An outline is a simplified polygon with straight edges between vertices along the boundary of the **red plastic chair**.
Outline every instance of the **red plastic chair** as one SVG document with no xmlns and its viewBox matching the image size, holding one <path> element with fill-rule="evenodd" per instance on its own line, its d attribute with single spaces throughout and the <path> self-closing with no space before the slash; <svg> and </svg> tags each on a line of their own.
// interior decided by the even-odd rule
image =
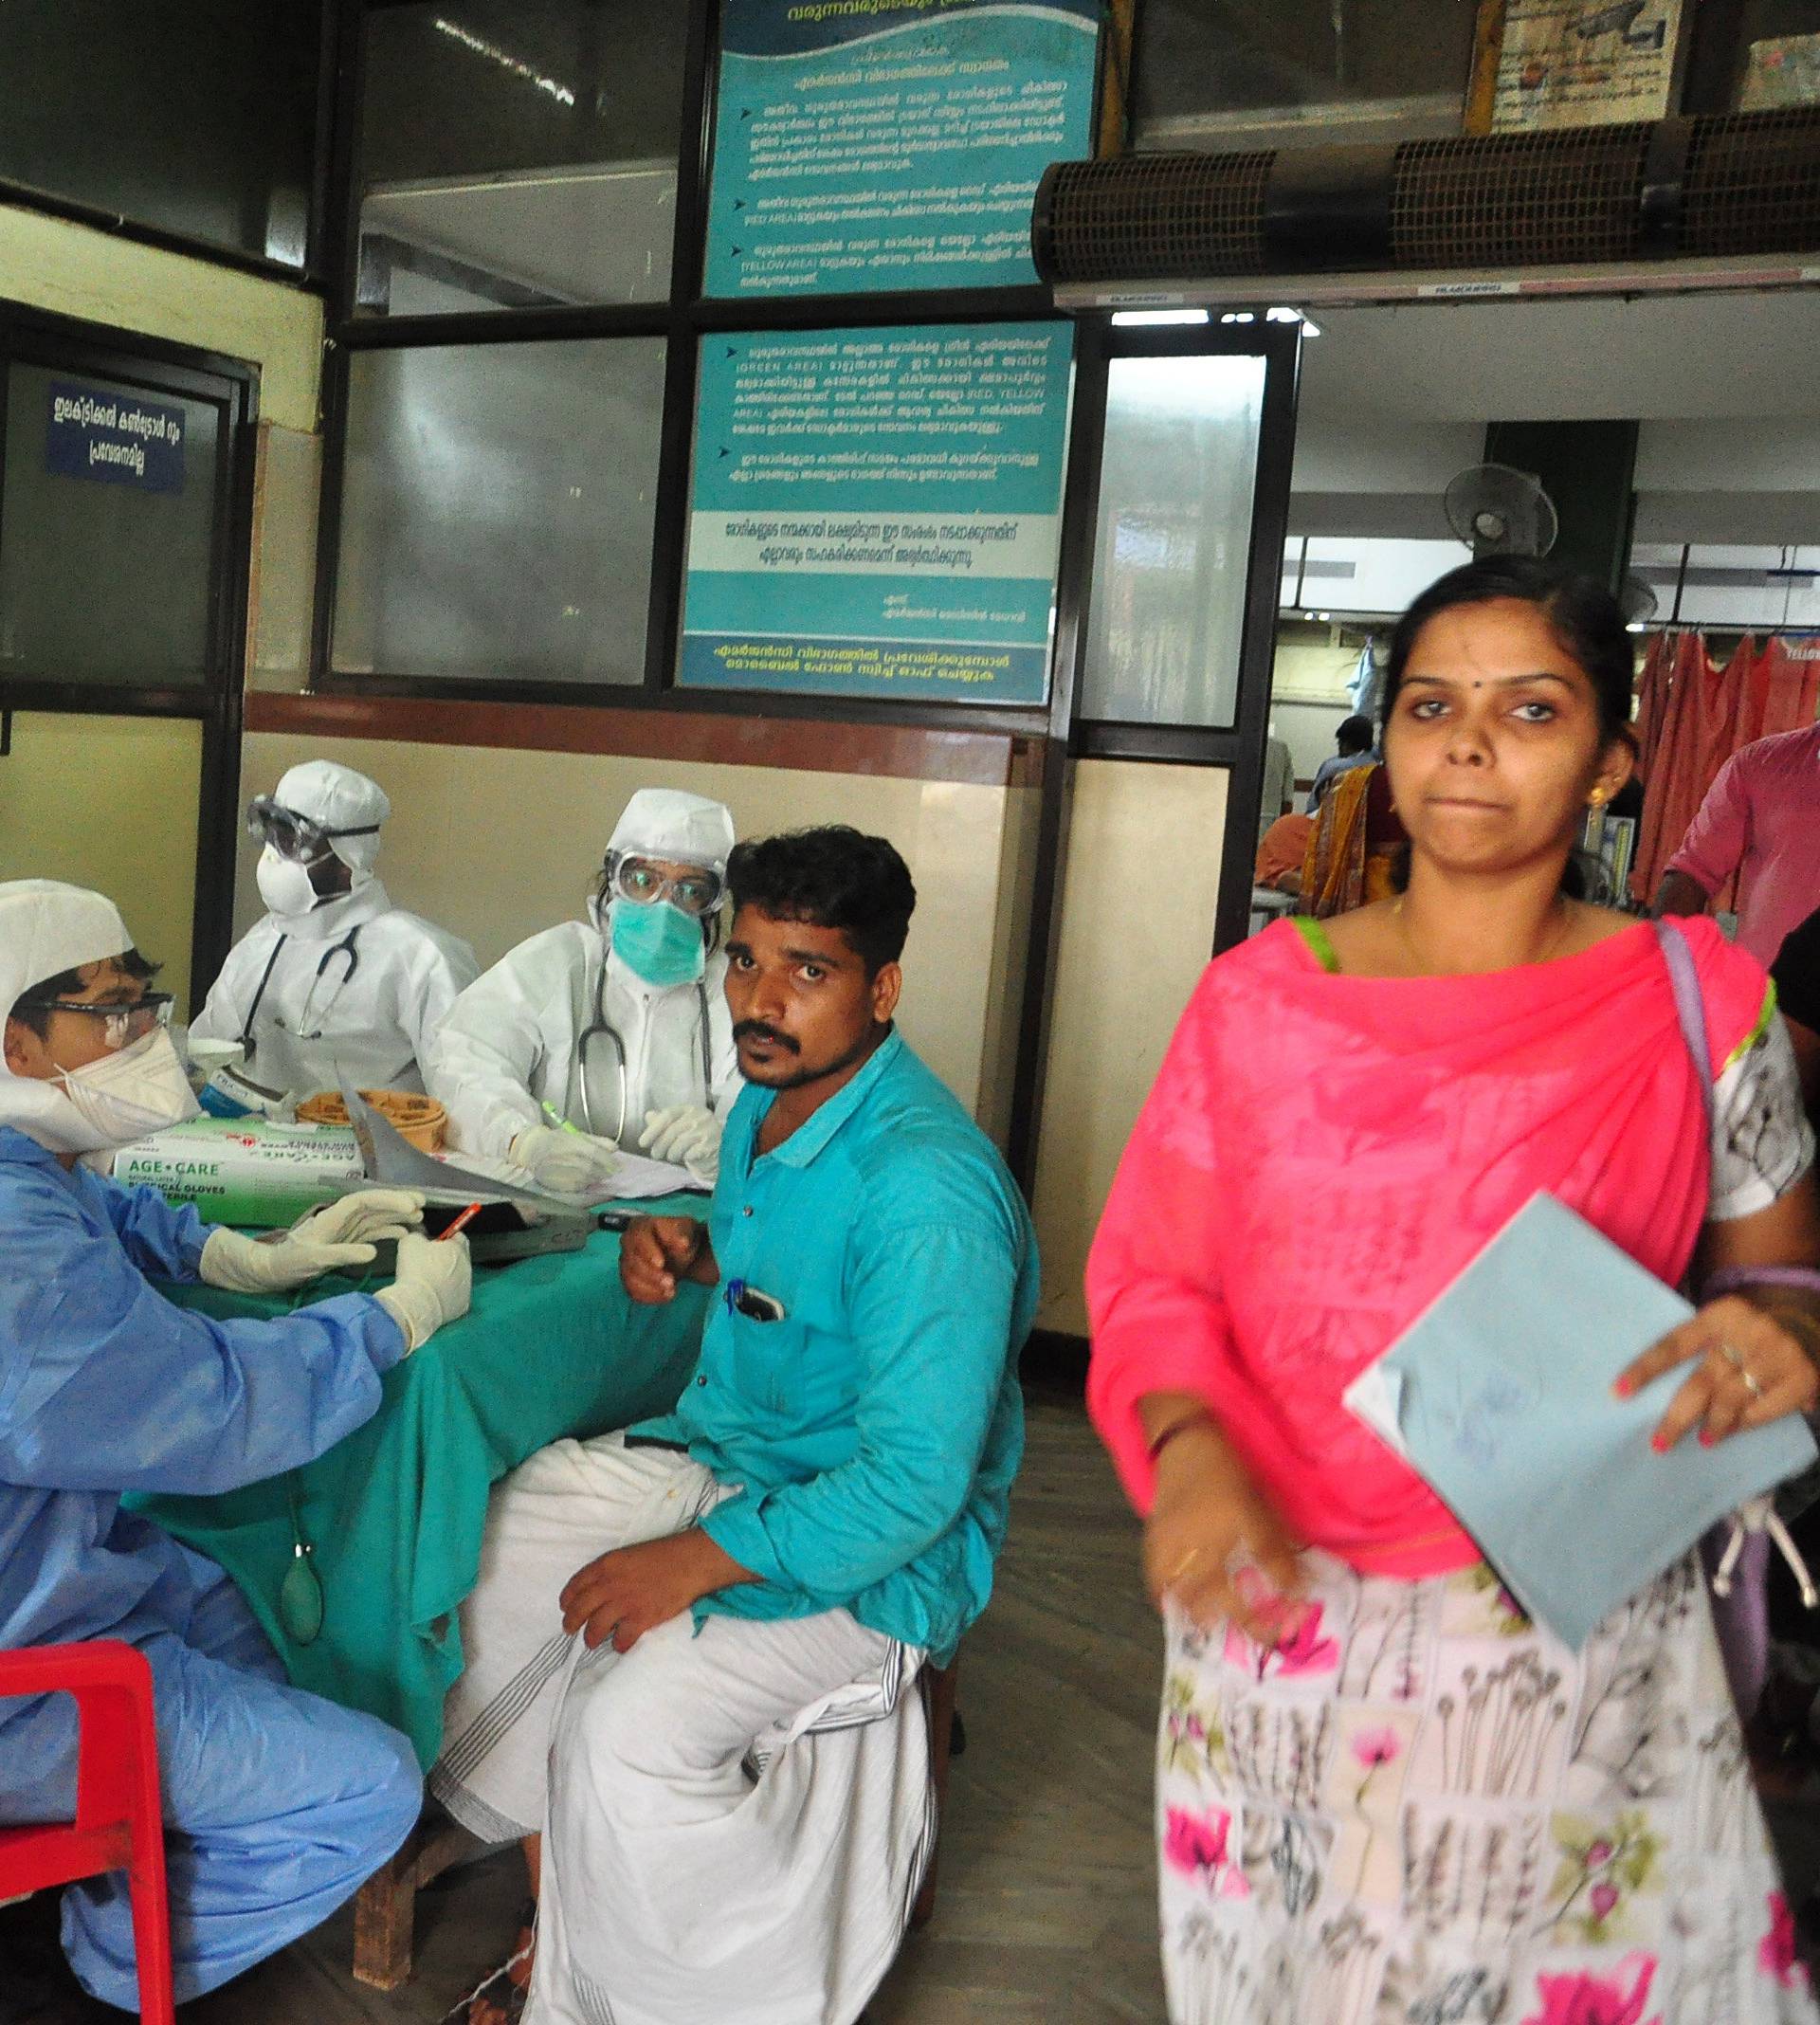
<svg viewBox="0 0 1820 2025">
<path fill-rule="evenodd" d="M 0 1651 L 0 1698 L 59 1691 L 72 1694 L 79 1711 L 79 1749 L 76 1819 L 69 1824 L 0 1827 L 0 1900 L 118 1869 L 129 1873 L 142 2025 L 174 2025 L 167 1890 L 151 1669 L 138 1650 L 117 1640 Z"/>
</svg>

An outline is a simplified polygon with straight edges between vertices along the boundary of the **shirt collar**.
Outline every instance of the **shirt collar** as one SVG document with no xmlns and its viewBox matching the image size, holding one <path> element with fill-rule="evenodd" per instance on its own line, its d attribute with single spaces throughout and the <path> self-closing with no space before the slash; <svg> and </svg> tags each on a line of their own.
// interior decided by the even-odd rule
<svg viewBox="0 0 1820 2025">
<path fill-rule="evenodd" d="M 903 1049 L 902 1038 L 895 1027 L 856 1076 L 817 1109 L 798 1129 L 766 1157 L 795 1168 L 808 1167 L 819 1155 L 849 1118 L 865 1103 L 877 1082 Z M 755 1127 L 753 1145 L 755 1165 L 757 1127 Z M 771 1106 L 769 1103 L 759 1116 L 758 1126 Z"/>
</svg>

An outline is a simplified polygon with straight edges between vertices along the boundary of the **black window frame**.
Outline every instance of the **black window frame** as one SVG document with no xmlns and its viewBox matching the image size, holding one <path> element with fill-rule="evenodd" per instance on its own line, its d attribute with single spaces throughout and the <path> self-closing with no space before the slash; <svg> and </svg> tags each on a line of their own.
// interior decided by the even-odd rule
<svg viewBox="0 0 1820 2025">
<path fill-rule="evenodd" d="M 0 175 L 0 204 L 85 227 L 128 243 L 201 261 L 325 298 L 325 227 L 330 214 L 330 163 L 333 156 L 342 0 L 321 0 L 317 64 L 318 91 L 308 191 L 304 261 L 301 267 L 212 240 L 163 227 Z"/>
<path fill-rule="evenodd" d="M 682 689 L 675 682 L 683 599 L 699 348 L 715 334 L 941 323 L 1065 321 L 1045 285 L 792 297 L 766 300 L 711 298 L 701 294 L 721 0 L 677 0 L 690 12 L 677 150 L 678 182 L 669 294 L 653 303 L 512 307 L 434 316 L 363 318 L 355 314 L 361 198 L 360 128 L 369 19 L 425 0 L 332 0 L 337 10 L 338 63 L 325 260 L 330 316 L 322 386 L 323 464 L 310 681 L 316 693 L 828 721 L 1045 738 L 1067 724 L 1059 645 L 1046 704 L 1014 706 L 815 696 L 758 689 Z M 352 355 L 372 349 L 660 337 L 666 351 L 644 675 L 637 683 L 597 684 L 417 677 L 337 670 L 333 666 L 335 611 L 344 495 Z M 1079 437 L 1092 393 L 1080 363 L 1084 324 L 1078 321 L 1070 427 Z M 1104 89 L 1112 30 L 1101 33 L 1096 107 Z M 1063 553 L 1066 552 L 1072 504 L 1064 508 Z"/>
</svg>

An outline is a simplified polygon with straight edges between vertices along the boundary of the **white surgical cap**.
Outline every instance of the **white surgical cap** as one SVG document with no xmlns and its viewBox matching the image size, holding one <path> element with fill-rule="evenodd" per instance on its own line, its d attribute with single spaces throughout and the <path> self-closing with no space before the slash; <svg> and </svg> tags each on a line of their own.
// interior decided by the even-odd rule
<svg viewBox="0 0 1820 2025">
<path fill-rule="evenodd" d="M 27 880 L 0 883 L 0 1018 L 28 991 L 62 973 L 122 955 L 135 945 L 117 906 L 103 895 L 56 881 Z M 86 1152 L 115 1143 L 90 1127 L 56 1083 L 14 1076 L 0 1057 L 0 1124 L 12 1126 L 55 1151 Z"/>
<path fill-rule="evenodd" d="M 377 784 L 358 772 L 334 761 L 318 759 L 290 768 L 281 778 L 271 799 L 282 808 L 310 818 L 326 830 L 361 829 L 383 824 L 391 814 L 390 799 Z M 376 831 L 367 834 L 332 836 L 333 852 L 357 873 L 372 873 L 381 841 Z"/>
<path fill-rule="evenodd" d="M 609 844 L 609 853 L 630 853 L 702 867 L 723 876 L 736 838 L 731 812 L 719 802 L 687 792 L 649 787 L 634 793 L 615 827 Z"/>
</svg>

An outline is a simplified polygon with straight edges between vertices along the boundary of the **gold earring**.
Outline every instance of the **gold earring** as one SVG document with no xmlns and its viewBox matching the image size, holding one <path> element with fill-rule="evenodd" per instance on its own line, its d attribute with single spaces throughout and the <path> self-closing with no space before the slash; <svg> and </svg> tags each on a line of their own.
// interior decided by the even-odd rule
<svg viewBox="0 0 1820 2025">
<path fill-rule="evenodd" d="M 1591 792 L 1588 798 L 1591 806 L 1595 809 L 1601 807 L 1609 797 L 1607 792 L 1602 786 L 1595 786 Z"/>
</svg>

